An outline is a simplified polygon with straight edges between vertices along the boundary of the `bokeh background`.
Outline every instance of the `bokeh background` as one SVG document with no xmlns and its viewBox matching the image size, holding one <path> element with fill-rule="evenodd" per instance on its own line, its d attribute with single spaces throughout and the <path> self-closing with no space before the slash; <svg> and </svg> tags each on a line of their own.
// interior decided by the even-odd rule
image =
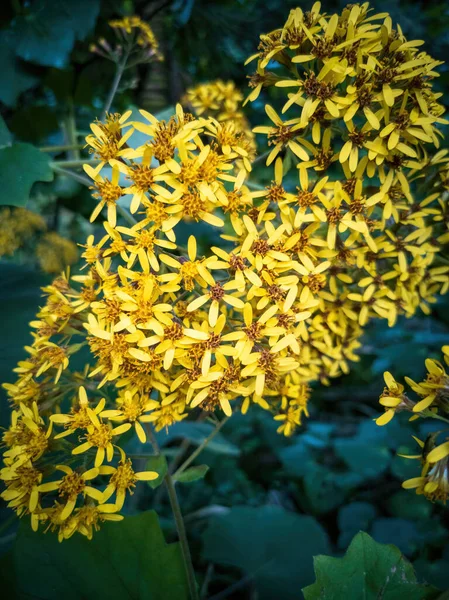
<svg viewBox="0 0 449 600">
<path fill-rule="evenodd" d="M 408 374 L 416 380 L 423 376 L 426 357 L 440 358 L 439 348 L 449 340 L 449 300 L 443 297 L 435 306 L 432 315 L 399 320 L 393 329 L 381 322 L 368 327 L 358 363 L 353 364 L 350 374 L 335 381 L 328 387 L 315 385 L 309 417 L 298 435 L 291 439 L 280 437 L 270 416 L 255 409 L 245 417 L 234 415 L 201 460 L 210 467 L 205 479 L 179 489 L 200 581 L 210 577 L 209 594 L 215 598 L 300 598 L 300 588 L 313 582 L 312 554 L 342 554 L 357 531 L 365 530 L 379 542 L 394 543 L 414 563 L 419 578 L 446 590 L 449 586 L 448 512 L 443 505 L 430 503 L 401 488 L 401 480 L 418 475 L 418 464 L 398 457 L 395 453 L 415 454 L 412 432 L 422 438 L 429 432 L 429 424 L 410 423 L 403 413 L 385 428 L 378 428 L 372 420 L 379 414 L 378 397 L 383 387 L 382 373 L 390 369 L 398 379 Z M 114 65 L 89 49 L 100 37 L 111 38 L 107 20 L 134 13 L 151 23 L 166 60 L 127 71 L 113 106 L 118 112 L 137 106 L 158 114 L 168 114 L 190 86 L 217 79 L 233 80 L 246 96 L 249 68 L 242 65 L 257 46 L 259 34 L 283 25 L 290 8 L 300 5 L 306 11 L 312 3 L 287 0 L 62 0 L 10 1 L 0 7 L 0 103 L 3 119 L 15 140 L 43 147 L 65 144 L 71 139 L 70 123 L 77 122 L 76 140 L 82 140 L 90 123 L 99 116 L 114 73 Z M 24 356 L 23 347 L 31 340 L 28 325 L 40 303 L 40 288 L 52 278 L 43 271 L 30 237 L 10 255 L 5 252 L 0 260 L 0 382 L 13 381 L 14 364 Z M 41 216 L 47 231 L 78 243 L 94 230 L 88 221 L 93 205 L 87 188 L 60 174 L 53 182 L 34 184 L 29 208 Z M 427 51 L 441 61 L 449 56 L 449 4 L 443 1 L 382 0 L 370 3 L 377 12 L 389 12 L 409 39 L 425 39 Z M 165 498 L 147 489 L 135 494 L 130 512 L 157 507 L 168 540 L 175 538 Z M 159 436 L 168 457 L 174 454 L 182 436 L 197 445 L 208 433 L 206 424 L 184 423 L 169 436 Z M 17 523 L 2 503 L 0 510 L 0 552 L 5 558 L 16 536 Z M 263 95 L 245 111 L 252 124 L 265 122 Z M 449 66 L 443 65 L 436 85 L 449 103 Z M 0 248 L 6 238 L 11 223 L 5 211 L 0 211 Z M 56 261 L 67 248 L 51 245 L 47 261 Z M 7 427 L 9 411 L 4 394 L 1 400 L 1 424 Z M 321 4 L 329 12 L 338 10 L 347 3 L 328 0 Z M 268 184 L 262 163 L 256 167 L 254 179 Z M 70 160 L 74 153 L 54 152 L 53 158 Z M 202 240 L 204 251 L 211 239 L 205 230 Z M 234 585 L 231 595 L 219 595 Z M 253 557 L 253 547 L 264 549 Z M 75 158 L 89 155 L 79 150 Z"/>
</svg>

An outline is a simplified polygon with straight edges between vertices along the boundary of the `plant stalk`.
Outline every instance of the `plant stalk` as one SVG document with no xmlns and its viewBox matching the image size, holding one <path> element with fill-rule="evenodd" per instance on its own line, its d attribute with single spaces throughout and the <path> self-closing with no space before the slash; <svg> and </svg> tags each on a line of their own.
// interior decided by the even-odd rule
<svg viewBox="0 0 449 600">
<path fill-rule="evenodd" d="M 86 177 L 82 175 L 61 167 L 60 168 L 59 163 L 50 163 L 51 168 L 56 172 L 66 176 L 71 177 L 84 185 L 88 187 L 92 187 L 92 182 Z"/>
<path fill-rule="evenodd" d="M 104 107 L 101 119 L 103 121 L 109 112 L 115 96 L 117 92 L 120 82 L 124 72 L 129 55 L 129 48 L 124 54 L 122 59 L 117 65 L 115 76 L 113 81 L 106 101 Z"/>
<path fill-rule="evenodd" d="M 175 480 L 185 469 L 192 463 L 205 448 L 208 444 L 219 432 L 223 426 L 228 420 L 231 417 L 225 417 L 216 427 L 209 435 L 197 448 L 182 464 L 177 470 L 174 475 Z"/>
<path fill-rule="evenodd" d="M 64 145 L 47 146 L 41 147 L 38 149 L 42 152 L 46 153 L 63 152 L 71 150 L 80 150 L 84 147 L 83 144 L 65 144 L 67 145 L 62 144 Z"/>
<path fill-rule="evenodd" d="M 80 159 L 76 160 L 62 160 L 54 161 L 50 164 L 53 168 L 53 165 L 70 168 L 81 167 L 85 164 L 88 164 L 94 166 L 98 165 L 100 161 L 97 159 Z"/>
<path fill-rule="evenodd" d="M 168 471 L 165 476 L 164 481 L 168 494 L 171 507 L 175 522 L 184 561 L 185 568 L 191 600 L 199 600 L 198 592 L 193 565 L 184 522 L 179 502 L 173 480 L 171 475 Z M 146 432 L 156 455 L 160 455 L 160 449 L 158 443 L 151 427 L 147 427 Z"/>
</svg>

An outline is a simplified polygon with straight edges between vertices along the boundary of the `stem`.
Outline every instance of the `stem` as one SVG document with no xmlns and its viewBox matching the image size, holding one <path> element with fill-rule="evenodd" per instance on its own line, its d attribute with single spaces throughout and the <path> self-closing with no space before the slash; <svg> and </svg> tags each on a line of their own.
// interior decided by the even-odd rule
<svg viewBox="0 0 449 600">
<path fill-rule="evenodd" d="M 433 418 L 442 421 L 446 423 L 449 423 L 449 420 L 431 411 L 428 411 L 428 413 L 423 414 L 423 416 Z"/>
<path fill-rule="evenodd" d="M 265 186 L 255 183 L 248 181 L 247 181 L 243 184 L 245 185 L 250 189 L 261 191 L 266 189 L 266 186 Z"/>
<path fill-rule="evenodd" d="M 97 159 L 81 159 L 77 160 L 67 160 L 53 161 L 53 163 L 51 163 L 51 167 L 54 164 L 59 165 L 63 167 L 69 167 L 69 168 L 82 166 L 85 164 L 87 164 L 95 166 L 99 164 L 101 162 Z"/>
<path fill-rule="evenodd" d="M 84 176 L 64 168 L 58 166 L 59 163 L 50 163 L 51 168 L 56 172 L 67 176 L 71 177 L 84 185 L 91 188 L 93 182 L 88 179 L 88 178 Z"/>
<path fill-rule="evenodd" d="M 267 158 L 271 151 L 272 150 L 270 150 L 257 157 L 251 164 L 254 165 L 259 163 L 260 162 L 261 162 Z"/>
<path fill-rule="evenodd" d="M 173 481 L 172 476 L 167 472 L 164 479 L 169 498 L 170 503 L 176 526 L 184 562 L 190 594 L 191 600 L 199 600 L 199 598 L 193 565 L 187 538 L 185 526 L 180 506 Z M 147 427 L 146 432 L 156 455 L 160 455 L 160 449 L 158 443 L 151 427 Z"/>
<path fill-rule="evenodd" d="M 136 225 L 137 221 L 130 212 L 129 212 L 124 208 L 118 204 L 117 203 L 116 208 L 117 212 L 131 225 Z"/>
<path fill-rule="evenodd" d="M 230 417 L 225 417 L 216 427 L 211 433 L 184 462 L 175 473 L 174 476 L 175 479 L 193 462 L 204 449 L 211 440 L 218 434 L 220 430 Z"/>
<path fill-rule="evenodd" d="M 67 140 L 73 147 L 69 152 L 68 158 L 74 160 L 78 160 L 81 158 L 79 149 L 76 144 L 77 140 L 76 124 L 74 104 L 71 97 L 68 102 L 68 113 L 65 124 L 66 128 Z"/>
<path fill-rule="evenodd" d="M 38 148 L 40 151 L 46 153 L 51 153 L 55 152 L 57 153 L 72 150 L 79 150 L 83 148 L 85 146 L 82 144 L 67 144 L 65 145 L 46 146 Z"/>
<path fill-rule="evenodd" d="M 129 55 L 129 49 L 125 51 L 125 52 L 121 61 L 117 65 L 115 76 L 113 81 L 102 113 L 101 120 L 104 120 L 108 113 L 110 109 L 122 77 L 124 72 Z"/>
<path fill-rule="evenodd" d="M 60 162 L 56 163 L 54 162 L 49 164 L 53 170 L 58 173 L 71 177 L 80 183 L 90 188 L 94 183 L 86 177 L 82 175 L 61 167 L 59 166 Z M 135 225 L 137 222 L 135 218 L 124 208 L 117 204 L 116 207 L 119 214 L 131 225 Z M 70 161 L 66 161 L 65 164 Z"/>
</svg>

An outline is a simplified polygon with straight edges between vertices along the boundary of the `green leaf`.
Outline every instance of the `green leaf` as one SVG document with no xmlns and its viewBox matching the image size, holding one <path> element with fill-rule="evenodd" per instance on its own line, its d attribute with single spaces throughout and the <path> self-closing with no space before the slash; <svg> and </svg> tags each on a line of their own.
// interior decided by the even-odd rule
<svg viewBox="0 0 449 600">
<path fill-rule="evenodd" d="M 15 51 L 15 36 L 9 31 L 2 31 L 0 34 L 0 70 L 2 78 L 2 82 L 0 88 L 0 100 L 9 107 L 14 107 L 21 93 L 33 87 L 40 79 L 27 71 L 21 61 L 16 58 Z"/>
<path fill-rule="evenodd" d="M 438 589 L 418 583 L 412 566 L 402 555 L 399 549 L 392 545 L 386 545 L 375 542 L 368 534 L 361 532 L 355 536 L 343 558 L 334 558 L 327 556 L 318 556 L 314 558 L 314 566 L 316 578 L 316 582 L 302 590 L 305 600 L 338 600 L 363 598 L 365 600 L 396 600 L 403 597 L 409 600 L 432 600 L 438 596 Z"/>
<path fill-rule="evenodd" d="M 195 466 L 188 468 L 174 478 L 179 482 L 188 483 L 193 482 L 203 478 L 206 474 L 209 469 L 209 465 L 201 465 Z"/>
<path fill-rule="evenodd" d="M 151 488 L 155 489 L 161 485 L 168 470 L 168 467 L 166 457 L 162 454 L 158 455 L 152 456 L 147 459 L 146 470 L 150 471 L 154 471 L 158 473 L 159 477 L 154 480 L 146 481 Z"/>
<path fill-rule="evenodd" d="M 205 559 L 217 563 L 238 567 L 253 577 L 259 600 L 272 600 L 277 597 L 286 600 L 297 600 L 299 589 L 313 578 L 312 558 L 313 554 L 329 551 L 329 543 L 326 533 L 314 518 L 289 512 L 275 506 L 263 506 L 258 508 L 246 507 L 234 507 L 225 515 L 214 518 L 203 536 L 204 544 L 203 552 Z"/>
<path fill-rule="evenodd" d="M 7 126 L 4 120 L 0 114 L 0 148 L 3 147 L 11 145 L 12 141 L 12 138 Z"/>
<path fill-rule="evenodd" d="M 0 149 L 0 177 L 2 181 L 2 187 L 0 201 L 0 205 L 4 205 L 25 206 L 29 198 L 32 185 L 37 181 L 52 181 L 54 176 L 53 172 L 49 164 L 49 157 L 31 145 L 24 143 L 16 143 L 11 146 Z"/>
<path fill-rule="evenodd" d="M 179 543 L 166 545 L 155 511 L 149 511 L 127 518 L 121 523 L 104 523 L 91 541 L 78 534 L 60 544 L 55 534 L 35 533 L 27 526 L 21 527 L 14 549 L 14 562 L 16 582 L 20 597 L 38 598 L 48 600 L 78 600 L 82 598 L 93 598 L 100 600 L 187 600 L 189 596 Z"/>
<path fill-rule="evenodd" d="M 83 40 L 94 27 L 99 11 L 100 0 L 35 0 L 26 13 L 17 17 L 13 24 L 13 31 L 16 36 L 16 54 L 25 60 L 41 65 L 62 68 L 66 63 L 76 40 Z"/>
</svg>

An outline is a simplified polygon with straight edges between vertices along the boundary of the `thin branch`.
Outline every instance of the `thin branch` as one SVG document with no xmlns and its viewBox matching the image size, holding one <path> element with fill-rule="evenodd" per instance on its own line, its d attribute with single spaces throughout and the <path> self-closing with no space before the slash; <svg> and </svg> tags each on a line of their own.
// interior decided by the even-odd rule
<svg viewBox="0 0 449 600">
<path fill-rule="evenodd" d="M 137 221 L 130 212 L 128 212 L 125 208 L 118 204 L 117 203 L 116 208 L 117 212 L 131 225 L 136 225 Z"/>
<path fill-rule="evenodd" d="M 58 166 L 58 163 L 50 163 L 51 168 L 56 172 L 66 176 L 71 177 L 84 185 L 88 187 L 92 187 L 92 182 L 88 178 L 84 176 L 64 168 Z"/>
<path fill-rule="evenodd" d="M 270 150 L 257 157 L 255 160 L 253 160 L 251 164 L 254 165 L 255 165 L 261 162 L 267 158 L 271 151 L 272 150 Z"/>
<path fill-rule="evenodd" d="M 172 0 L 167 0 L 164 2 L 159 6 L 151 12 L 148 15 L 145 11 L 144 14 L 144 18 L 147 20 L 151 20 L 157 14 L 162 10 L 172 4 Z"/>
<path fill-rule="evenodd" d="M 193 565 L 184 522 L 172 477 L 168 471 L 164 478 L 164 480 L 167 490 L 172 511 L 174 518 L 183 556 L 191 600 L 199 600 L 198 592 Z M 150 442 L 156 455 L 160 455 L 160 451 L 159 444 L 149 423 L 146 432 Z"/>
<path fill-rule="evenodd" d="M 77 160 L 66 160 L 54 161 L 50 164 L 53 168 L 53 165 L 64 167 L 72 168 L 77 167 L 81 167 L 85 164 L 88 164 L 94 166 L 98 165 L 101 162 L 97 159 L 81 159 Z"/>
<path fill-rule="evenodd" d="M 262 185 L 248 181 L 247 181 L 243 184 L 245 185 L 250 189 L 256 190 L 257 191 L 261 191 L 266 189 L 266 187 Z"/>
<path fill-rule="evenodd" d="M 184 462 L 175 473 L 174 476 L 175 479 L 192 463 L 205 448 L 212 439 L 217 435 L 224 424 L 228 421 L 230 417 L 225 417 L 216 427 L 211 433 Z"/>
<path fill-rule="evenodd" d="M 110 110 L 112 104 L 116 93 L 118 89 L 121 79 L 125 70 L 130 51 L 129 47 L 125 52 L 121 61 L 117 63 L 116 73 L 113 81 L 106 101 L 104 107 L 102 115 L 100 120 L 104 120 Z"/>
<path fill-rule="evenodd" d="M 239 581 L 230 586 L 221 592 L 210 597 L 209 600 L 223 600 L 227 598 L 233 594 L 237 591 L 253 583 L 254 579 L 253 575 L 247 575 Z"/>
<path fill-rule="evenodd" d="M 85 146 L 82 144 L 68 144 L 64 145 L 46 146 L 38 148 L 40 151 L 46 153 L 58 153 L 67 151 L 72 150 L 79 150 L 83 148 Z"/>
</svg>

